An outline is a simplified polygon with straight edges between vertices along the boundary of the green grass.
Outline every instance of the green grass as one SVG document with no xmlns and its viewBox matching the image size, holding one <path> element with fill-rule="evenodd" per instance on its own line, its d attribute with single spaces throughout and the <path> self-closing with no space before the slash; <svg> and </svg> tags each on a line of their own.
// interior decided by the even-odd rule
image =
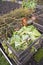
<svg viewBox="0 0 43 65">
<path fill-rule="evenodd" d="M 34 56 L 35 61 L 40 62 L 40 61 L 43 57 L 43 49 L 39 49 L 39 50 Z"/>
<path fill-rule="evenodd" d="M 1 52 L 0 53 L 0 65 L 10 65 Z"/>
</svg>

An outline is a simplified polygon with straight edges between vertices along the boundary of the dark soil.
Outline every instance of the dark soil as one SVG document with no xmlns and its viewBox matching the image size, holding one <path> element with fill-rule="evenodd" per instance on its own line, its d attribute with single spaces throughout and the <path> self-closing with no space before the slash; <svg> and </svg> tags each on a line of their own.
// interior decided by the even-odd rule
<svg viewBox="0 0 43 65">
<path fill-rule="evenodd" d="M 24 65 L 43 65 L 43 60 L 42 58 L 40 62 L 36 62 L 32 57 L 29 62 L 28 60 L 28 62 Z"/>
<path fill-rule="evenodd" d="M 0 2 L 0 15 L 5 14 L 11 11 L 12 10 L 13 10 L 20 7 L 21 5 L 13 2 L 9 2 L 5 1 L 4 2 Z"/>
</svg>

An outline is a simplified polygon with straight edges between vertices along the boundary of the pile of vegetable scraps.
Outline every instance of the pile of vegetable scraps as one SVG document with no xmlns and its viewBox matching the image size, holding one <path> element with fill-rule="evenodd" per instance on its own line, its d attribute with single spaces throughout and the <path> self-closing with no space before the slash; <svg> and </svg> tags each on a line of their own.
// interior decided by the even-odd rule
<svg viewBox="0 0 43 65">
<path fill-rule="evenodd" d="M 22 50 L 26 50 L 24 49 L 28 48 L 29 45 L 33 43 L 31 42 L 34 42 L 40 35 L 41 37 L 41 33 L 37 30 L 35 26 L 31 25 L 27 26 L 24 26 L 18 31 L 13 32 L 13 35 L 12 36 L 9 40 L 10 45 L 14 48 L 13 49 L 17 50 L 15 51 Z"/>
</svg>

